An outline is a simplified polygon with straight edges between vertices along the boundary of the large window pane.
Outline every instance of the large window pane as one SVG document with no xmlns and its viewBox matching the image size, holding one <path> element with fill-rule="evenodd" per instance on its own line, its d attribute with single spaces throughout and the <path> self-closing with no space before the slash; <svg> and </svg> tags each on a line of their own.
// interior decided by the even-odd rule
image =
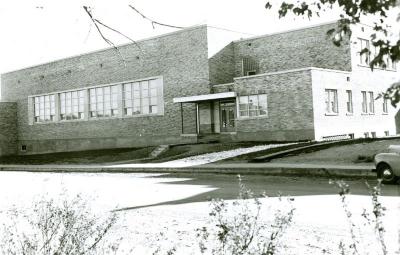
<svg viewBox="0 0 400 255">
<path fill-rule="evenodd" d="M 111 117 L 116 116 L 118 112 L 118 85 L 108 86 L 96 88 L 90 90 L 90 118 Z M 129 88 L 128 86 L 124 88 L 124 94 L 129 93 L 130 86 Z"/>
<path fill-rule="evenodd" d="M 34 122 L 43 122 L 54 121 L 55 111 L 55 96 L 53 95 L 42 95 L 44 96 L 40 96 L 34 97 L 33 101 L 34 105 L 33 104 L 34 111 L 33 109 L 34 118 Z"/>
<path fill-rule="evenodd" d="M 257 94 L 259 95 L 240 96 L 239 99 L 239 115 L 242 117 L 267 116 L 267 95 L 265 94 Z"/>
<path fill-rule="evenodd" d="M 338 112 L 338 105 L 337 90 L 333 89 L 326 89 L 325 92 L 325 99 L 326 113 L 331 114 L 337 114 Z"/>
<path fill-rule="evenodd" d="M 84 115 L 84 92 L 85 91 L 82 90 L 78 91 L 66 92 L 60 93 L 60 119 L 63 120 L 69 120 L 82 119 Z"/>
<path fill-rule="evenodd" d="M 156 79 L 131 83 L 123 84 L 125 93 L 123 94 L 124 108 L 124 113 L 127 115 L 154 114 L 158 113 L 160 108 L 159 105 L 161 102 L 159 99 L 159 92 L 158 94 L 160 83 Z M 130 89 L 132 89 L 132 95 L 129 94 Z"/>
</svg>

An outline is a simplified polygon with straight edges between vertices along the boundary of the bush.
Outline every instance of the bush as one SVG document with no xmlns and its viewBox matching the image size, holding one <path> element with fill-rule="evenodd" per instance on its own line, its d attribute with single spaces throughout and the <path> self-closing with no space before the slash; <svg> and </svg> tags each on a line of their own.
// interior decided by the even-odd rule
<svg viewBox="0 0 400 255">
<path fill-rule="evenodd" d="M 2 254 L 25 254 L 29 255 L 40 254 L 49 254 L 53 255 L 64 254 L 107 254 L 116 253 L 120 239 L 113 242 L 107 239 L 109 232 L 113 227 L 117 220 L 116 214 L 109 213 L 101 217 L 94 214 L 91 210 L 86 201 L 79 195 L 71 199 L 64 198 L 58 201 L 42 199 L 34 203 L 31 209 L 25 210 L 14 208 L 0 214 L 3 218 L 2 230 L 0 234 L 1 241 L 0 250 Z"/>
<path fill-rule="evenodd" d="M 197 230 L 197 235 L 199 239 L 199 247 L 202 254 L 207 251 L 212 254 L 249 255 L 253 254 L 262 255 L 270 255 L 275 254 L 279 245 L 279 240 L 285 231 L 292 222 L 294 210 L 289 201 L 290 206 L 288 210 L 283 210 L 279 209 L 274 213 L 272 224 L 268 224 L 260 220 L 260 215 L 262 203 L 250 190 L 245 187 L 239 176 L 239 198 L 231 203 L 218 199 L 211 202 L 211 225 L 217 228 L 213 228 L 203 227 Z M 278 198 L 281 202 L 283 198 Z"/>
<path fill-rule="evenodd" d="M 381 180 L 378 179 L 377 185 L 372 187 L 366 181 L 366 185 L 370 192 L 370 195 L 372 207 L 372 213 L 364 209 L 361 215 L 364 220 L 365 220 L 365 224 L 373 229 L 376 235 L 377 245 L 380 248 L 381 254 L 385 255 L 389 253 L 388 252 L 385 237 L 385 228 L 383 222 L 383 217 L 385 214 L 386 208 L 382 206 L 381 202 L 379 201 L 379 197 L 381 194 L 382 187 Z M 330 181 L 330 183 L 338 187 L 342 206 L 345 212 L 349 227 L 349 231 L 351 236 L 350 244 L 346 245 L 342 240 L 339 245 L 339 249 L 342 254 L 363 254 L 359 249 L 360 243 L 362 241 L 361 237 L 355 233 L 360 232 L 360 224 L 354 223 L 353 219 L 353 215 L 350 209 L 348 204 L 347 197 L 350 193 L 350 188 L 348 184 L 341 180 L 342 181 Z M 400 231 L 398 236 L 400 237 Z M 400 244 L 400 239 L 399 240 L 399 246 Z"/>
</svg>

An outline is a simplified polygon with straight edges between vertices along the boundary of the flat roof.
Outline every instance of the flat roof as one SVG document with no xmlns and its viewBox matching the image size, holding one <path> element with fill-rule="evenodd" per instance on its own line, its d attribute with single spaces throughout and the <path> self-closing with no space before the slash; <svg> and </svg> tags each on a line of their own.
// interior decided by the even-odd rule
<svg viewBox="0 0 400 255">
<path fill-rule="evenodd" d="M 190 103 L 202 101 L 206 101 L 219 99 L 230 98 L 234 98 L 238 95 L 237 94 L 236 92 L 225 92 L 221 93 L 210 94 L 198 95 L 184 97 L 181 97 L 173 98 L 173 102 L 176 103 Z"/>
</svg>

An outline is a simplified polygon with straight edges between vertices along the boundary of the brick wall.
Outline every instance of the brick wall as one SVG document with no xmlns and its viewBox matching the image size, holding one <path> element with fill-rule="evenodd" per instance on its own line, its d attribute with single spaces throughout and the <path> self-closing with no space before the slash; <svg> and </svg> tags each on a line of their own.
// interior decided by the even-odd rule
<svg viewBox="0 0 400 255">
<path fill-rule="evenodd" d="M 16 114 L 17 107 L 16 103 L 6 102 L 0 102 L 0 156 L 8 155 L 16 153 L 17 147 L 17 135 Z"/>
<path fill-rule="evenodd" d="M 343 46 L 339 47 L 334 46 L 332 42 L 328 39 L 326 34 L 328 30 L 335 27 L 335 23 L 308 28 L 265 36 L 247 40 L 238 41 L 234 43 L 235 61 L 235 77 L 243 76 L 242 71 L 242 57 L 249 57 L 259 62 L 259 73 L 263 73 L 307 67 L 316 67 L 351 71 L 351 66 L 350 49 L 348 39 L 344 42 Z"/>
<path fill-rule="evenodd" d="M 266 75 L 252 76 L 244 78 L 235 79 L 235 90 L 241 95 L 261 94 L 266 93 L 268 102 L 268 117 L 263 117 L 243 118 L 239 117 L 236 122 L 237 139 L 242 140 L 263 140 L 267 141 L 278 140 L 310 140 L 314 139 L 313 111 L 313 106 L 311 80 L 311 70 L 296 71 Z"/>
<path fill-rule="evenodd" d="M 228 84 L 224 84 L 216 85 L 212 86 L 212 89 L 213 93 L 220 93 L 234 91 L 234 84 L 233 82 Z"/>
<path fill-rule="evenodd" d="M 220 51 L 209 59 L 210 79 L 210 84 L 222 84 L 229 83 L 233 82 L 234 72 L 235 74 L 234 63 L 234 43 L 231 43 L 225 47 Z"/>
<path fill-rule="evenodd" d="M 9 73 L 2 75 L 2 92 L 4 100 L 17 102 L 18 124 L 18 143 L 28 145 L 28 153 L 42 153 L 42 152 L 119 147 L 142 146 L 152 144 L 181 142 L 181 121 L 180 106 L 172 102 L 173 97 L 210 93 L 207 47 L 207 32 L 205 26 L 200 26 L 138 42 L 139 46 L 131 44 L 120 47 L 120 51 L 125 60 L 125 64 L 120 58 L 114 49 L 107 49 Z M 28 96 L 32 95 L 66 90 L 151 77 L 162 76 L 164 84 L 164 116 L 149 116 L 118 119 L 77 121 L 28 125 Z M 184 122 L 195 126 L 195 116 L 188 105 Z"/>
</svg>

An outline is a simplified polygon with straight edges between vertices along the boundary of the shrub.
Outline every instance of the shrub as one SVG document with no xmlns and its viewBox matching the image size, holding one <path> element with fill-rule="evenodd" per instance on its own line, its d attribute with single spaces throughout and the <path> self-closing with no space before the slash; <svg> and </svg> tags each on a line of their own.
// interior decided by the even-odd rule
<svg viewBox="0 0 400 255">
<path fill-rule="evenodd" d="M 211 205 L 210 219 L 211 223 L 214 228 L 203 227 L 197 230 L 197 236 L 199 239 L 199 246 L 201 253 L 210 252 L 214 254 L 250 255 L 251 254 L 271 255 L 276 253 L 280 238 L 291 223 L 293 218 L 294 208 L 290 205 L 289 210 L 284 210 L 278 209 L 275 213 L 271 224 L 261 221 L 260 216 L 262 204 L 260 200 L 243 184 L 239 175 L 239 195 L 238 199 L 230 203 L 220 199 L 212 200 Z M 278 199 L 282 202 L 282 197 Z"/>
<path fill-rule="evenodd" d="M 378 179 L 377 185 L 372 187 L 366 181 L 366 185 L 370 192 L 370 196 L 372 205 L 372 213 L 371 213 L 364 209 L 361 215 L 366 222 L 366 226 L 367 225 L 373 228 L 377 238 L 376 239 L 383 255 L 389 254 L 388 253 L 384 232 L 385 234 L 385 228 L 383 222 L 383 217 L 385 213 L 386 208 L 382 206 L 381 202 L 379 201 L 379 197 L 381 194 L 382 187 L 381 180 Z M 341 200 L 342 206 L 345 212 L 346 217 L 349 225 L 349 230 L 351 237 L 351 241 L 347 248 L 343 242 L 340 242 L 339 247 L 341 254 L 362 254 L 358 249 L 360 242 L 361 237 L 356 235 L 356 232 L 359 232 L 360 225 L 355 224 L 353 220 L 353 215 L 351 211 L 348 206 L 347 197 L 350 193 L 350 189 L 348 184 L 342 180 L 340 181 L 330 181 L 330 183 L 336 185 L 339 189 L 339 193 Z M 400 246 L 400 239 L 399 244 Z"/>
<path fill-rule="evenodd" d="M 2 254 L 25 254 L 29 255 L 40 254 L 49 254 L 53 255 L 64 254 L 109 254 L 116 253 L 120 239 L 113 242 L 107 239 L 109 233 L 116 222 L 117 218 L 115 213 L 110 213 L 101 217 L 94 214 L 91 210 L 86 201 L 79 195 L 71 199 L 64 198 L 59 201 L 42 199 L 34 203 L 31 209 L 25 210 L 14 208 L 2 213 L 3 221 L 0 236 L 0 249 Z"/>
</svg>

